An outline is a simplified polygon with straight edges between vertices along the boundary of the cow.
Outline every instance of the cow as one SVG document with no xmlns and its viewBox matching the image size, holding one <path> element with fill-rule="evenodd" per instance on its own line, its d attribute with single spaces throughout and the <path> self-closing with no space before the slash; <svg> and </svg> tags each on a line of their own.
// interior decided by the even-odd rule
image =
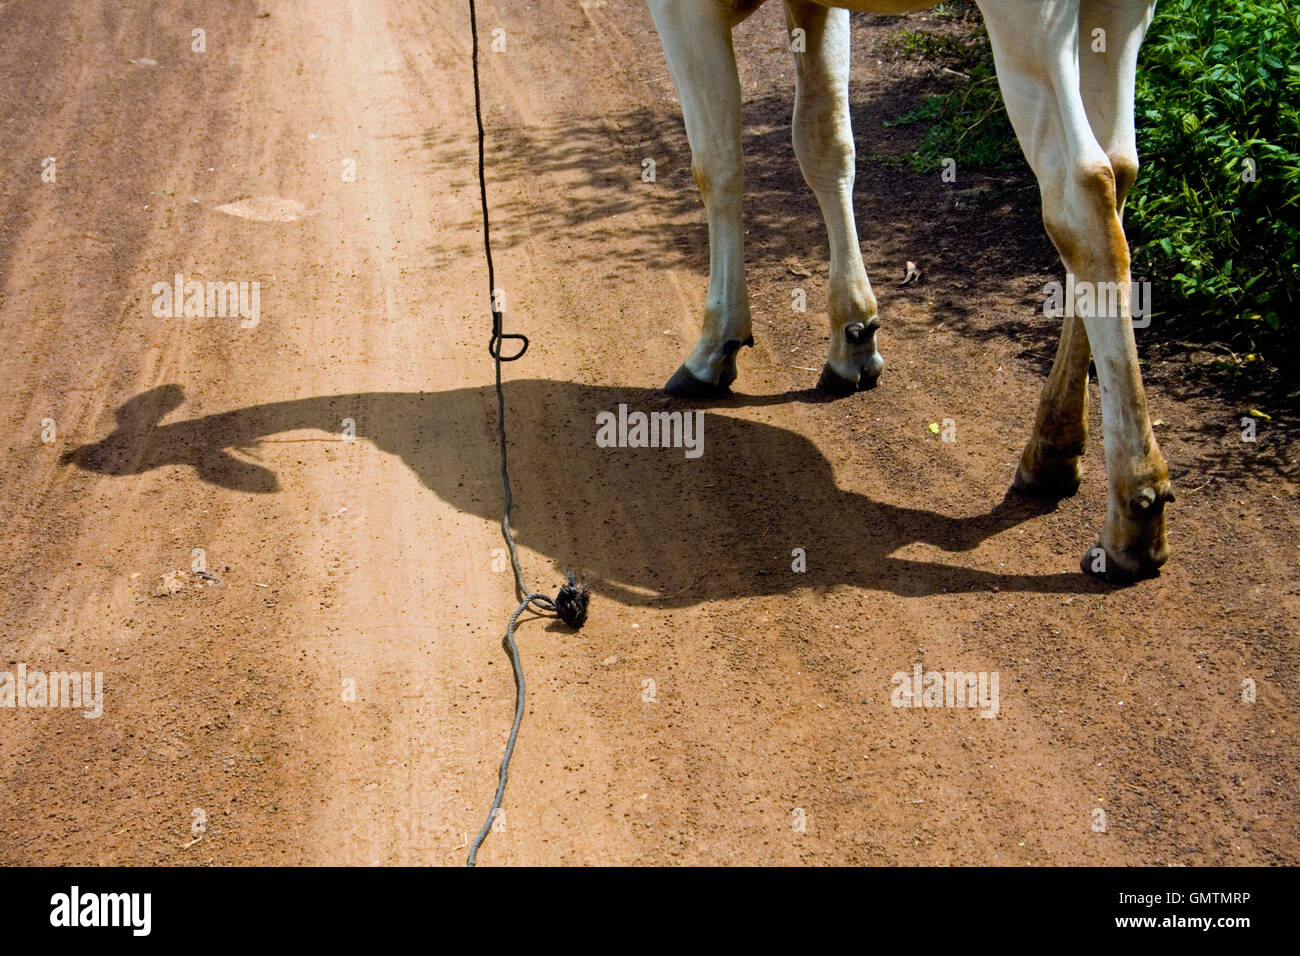
<svg viewBox="0 0 1300 956">
<path fill-rule="evenodd" d="M 1090 362 L 1094 360 L 1100 385 L 1108 488 L 1107 517 L 1097 545 L 1083 554 L 1083 571 L 1111 582 L 1152 576 L 1168 559 L 1164 511 L 1173 497 L 1167 468 L 1151 429 L 1133 334 L 1129 251 L 1122 225 L 1123 204 L 1138 171 L 1133 102 L 1138 52 L 1154 11 L 1154 0 L 976 0 L 988 29 L 999 83 L 1012 126 L 1040 188 L 1043 223 L 1072 281 L 1066 294 L 1113 283 L 1120 291 L 1113 310 L 1066 308 L 1058 349 L 1040 401 L 1035 426 L 1018 465 L 1012 489 L 1030 495 L 1060 499 L 1078 490 L 1087 428 L 1087 386 Z M 726 394 L 737 375 L 737 352 L 754 341 L 743 262 L 741 96 L 731 30 L 765 0 L 648 0 L 682 108 L 695 178 L 709 219 L 710 275 L 700 339 L 665 388 L 673 396 L 708 400 Z M 921 0 L 784 0 L 795 66 L 793 141 L 797 162 L 822 211 L 829 238 L 829 351 L 817 385 L 836 396 L 874 387 L 884 363 L 877 348 L 878 310 L 860 252 L 852 203 L 855 161 L 848 97 L 850 10 L 899 15 L 935 5 Z M 1095 31 L 1104 30 L 1104 52 L 1094 52 Z"/>
</svg>

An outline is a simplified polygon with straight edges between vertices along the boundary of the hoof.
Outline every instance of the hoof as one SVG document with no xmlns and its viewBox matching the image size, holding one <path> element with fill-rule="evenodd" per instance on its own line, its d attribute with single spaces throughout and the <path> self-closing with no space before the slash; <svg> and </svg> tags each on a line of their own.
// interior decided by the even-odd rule
<svg viewBox="0 0 1300 956">
<path fill-rule="evenodd" d="M 817 384 L 818 388 L 833 395 L 840 396 L 847 396 L 859 391 L 864 391 L 875 387 L 879 377 L 879 370 L 872 374 L 866 369 L 861 370 L 859 377 L 855 380 L 847 378 L 841 375 L 827 362 L 824 366 Z"/>
<path fill-rule="evenodd" d="M 718 381 L 714 383 L 697 377 L 684 362 L 665 385 L 665 392 L 674 397 L 689 399 L 712 399 L 729 395 L 731 383 L 736 380 L 738 373 L 736 355 L 741 347 L 753 347 L 754 341 L 752 334 L 743 339 L 730 339 L 723 343 L 720 349 L 710 355 L 710 362 L 718 362 L 719 370 Z"/>
<path fill-rule="evenodd" d="M 1072 496 L 1078 491 L 1081 481 L 1081 471 L 1076 460 L 1059 460 L 1050 467 L 1043 467 L 1031 475 L 1026 473 L 1023 468 L 1018 468 L 1011 487 L 1014 492 L 1027 497 L 1046 499 L 1058 499 Z"/>
<path fill-rule="evenodd" d="M 665 391 L 673 397 L 688 399 L 711 399 L 728 395 L 730 391 L 728 380 L 725 384 L 715 384 L 699 379 L 683 364 L 674 374 L 665 386 Z"/>
<path fill-rule="evenodd" d="M 1031 497 L 1054 499 L 1069 497 L 1076 493 L 1081 483 L 1082 473 L 1081 457 L 1084 451 L 1084 437 L 1060 445 L 1035 436 L 1029 443 L 1022 454 L 1012 486 L 1016 492 Z"/>
<path fill-rule="evenodd" d="M 1150 561 L 1135 562 L 1132 566 L 1125 566 L 1115 561 L 1099 543 L 1084 554 L 1080 562 L 1081 570 L 1092 578 L 1110 584 L 1127 584 L 1154 577 L 1159 573 L 1159 565 Z"/>
</svg>

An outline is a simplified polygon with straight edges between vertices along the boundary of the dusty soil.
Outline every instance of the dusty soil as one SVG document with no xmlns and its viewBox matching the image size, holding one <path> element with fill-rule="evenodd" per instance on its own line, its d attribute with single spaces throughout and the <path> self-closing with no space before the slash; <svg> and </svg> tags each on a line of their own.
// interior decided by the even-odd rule
<svg viewBox="0 0 1300 956">
<path fill-rule="evenodd" d="M 636 0 L 481 2 L 481 30 L 505 29 L 506 52 L 483 51 L 489 182 L 509 325 L 533 337 L 527 358 L 506 368 L 517 530 L 530 583 L 553 590 L 564 566 L 583 570 L 595 594 L 582 632 L 534 618 L 519 629 L 531 693 L 501 827 L 481 853 L 481 863 L 1192 864 L 1298 863 L 1297 490 L 1292 452 L 1262 420 L 1257 443 L 1241 442 L 1238 405 L 1201 387 L 1176 354 L 1148 367 L 1152 410 L 1179 496 L 1169 522 L 1174 558 L 1160 578 L 1119 590 L 1095 584 L 1076 571 L 1104 516 L 1104 472 L 1096 442 L 1081 493 L 1052 507 L 1004 498 L 1054 343 L 1038 290 L 1057 270 L 1023 172 L 951 186 L 898 164 L 918 131 L 882 126 L 943 80 L 929 65 L 886 57 L 887 37 L 922 18 L 855 17 L 859 224 L 882 309 L 886 371 L 876 391 L 828 403 L 811 390 L 825 351 L 825 234 L 788 146 L 792 85 L 779 6 L 769 4 L 736 31 L 746 94 L 748 252 L 758 347 L 744 353 L 735 397 L 705 410 L 705 454 L 595 447 L 596 411 L 675 407 L 657 391 L 693 343 L 706 282 L 705 231 L 676 102 L 645 6 Z M 0 709 L 0 863 L 458 864 L 487 807 L 514 699 L 500 634 L 516 599 L 500 564 L 499 491 L 475 173 L 467 9 L 453 0 L 197 0 L 193 3 L 13 0 L 0 10 L 0 306 L 5 334 L 0 669 L 102 671 L 103 717 L 62 709 Z M 1000 713 L 893 708 L 890 676 L 914 665 L 1000 674 Z M 262 319 L 154 318 L 152 286 L 179 273 L 202 280 L 259 281 Z M 300 202 L 304 213 L 240 219 L 217 207 L 266 196 Z M 896 285 L 909 258 L 924 272 L 920 285 Z M 953 444 L 928 429 L 945 418 L 957 424 Z M 808 312 L 791 311 L 794 288 L 808 291 Z M 56 157 L 57 182 L 41 181 L 44 157 Z M 211 579 L 189 572 L 200 548 Z"/>
</svg>

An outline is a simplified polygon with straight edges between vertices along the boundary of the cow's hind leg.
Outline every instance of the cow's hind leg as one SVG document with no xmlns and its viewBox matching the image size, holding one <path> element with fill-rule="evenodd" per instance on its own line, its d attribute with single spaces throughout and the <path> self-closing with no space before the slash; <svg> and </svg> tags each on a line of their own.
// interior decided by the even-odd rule
<svg viewBox="0 0 1300 956">
<path fill-rule="evenodd" d="M 665 387 L 670 394 L 685 397 L 711 397 L 725 392 L 736 377 L 736 353 L 742 345 L 753 345 L 750 309 L 744 274 L 742 209 L 741 92 L 731 37 L 730 0 L 650 0 L 650 9 L 660 37 L 671 76 L 679 96 L 692 155 L 692 171 L 707 211 L 710 248 L 710 280 L 700 340 Z"/>
<path fill-rule="evenodd" d="M 1127 194 L 1137 176 L 1139 159 L 1137 151 L 1134 111 L 1134 92 L 1137 64 L 1141 45 L 1154 12 L 1155 0 L 1082 0 L 1080 12 L 1080 88 L 1087 119 L 1114 170 L 1117 210 L 1122 214 Z"/>
<path fill-rule="evenodd" d="M 855 147 L 851 129 L 848 96 L 849 66 L 849 12 L 844 9 L 832 9 L 802 0 L 788 0 L 785 11 L 792 38 L 796 29 L 804 30 L 800 45 L 792 44 L 796 76 L 796 91 L 793 124 L 793 144 L 803 175 L 819 203 L 827 229 L 830 252 L 829 291 L 830 344 L 819 387 L 841 395 L 874 386 L 884 364 L 876 346 L 877 306 L 862 259 L 852 207 L 852 194 L 855 176 Z"/>
<path fill-rule="evenodd" d="M 1079 53 L 1080 91 L 1088 122 L 1114 173 L 1116 210 L 1122 214 L 1127 192 L 1136 178 L 1138 166 L 1134 120 L 1133 88 L 1139 49 L 1153 10 L 1149 0 L 1082 0 L 1079 15 Z M 1087 436 L 1087 379 L 1091 353 L 1086 331 L 1075 309 L 1064 321 L 1058 353 L 1041 398 L 1034 432 L 1022 456 L 1015 480 L 1016 488 L 1027 493 L 1053 497 L 1067 496 L 1077 490 L 1080 478 L 1080 462 Z M 1066 289 L 1066 294 L 1074 297 L 1074 289 Z"/>
<path fill-rule="evenodd" d="M 1151 430 L 1133 335 L 1128 248 L 1120 220 L 1120 186 L 1132 181 L 1127 169 L 1117 169 L 1086 114 L 1080 79 L 1079 57 L 1093 54 L 1079 48 L 1079 0 L 1044 3 L 1034 0 L 981 0 L 1008 114 L 1040 186 L 1045 226 L 1077 288 L 1090 292 L 1092 307 L 1079 309 L 1096 364 L 1101 393 L 1108 486 L 1107 518 L 1097 547 L 1084 554 L 1084 570 L 1107 579 L 1128 579 L 1152 573 L 1168 559 L 1163 505 L 1172 498 L 1166 467 Z M 1112 0 L 1106 7 L 1116 14 L 1109 43 L 1118 44 L 1126 18 L 1142 28 L 1150 5 L 1146 0 Z M 1065 362 L 1060 374 L 1076 390 L 1084 351 L 1081 340 L 1076 347 L 1062 343 Z M 1073 418 L 1083 401 L 1056 399 L 1052 399 Z M 1132 97 L 1131 73 L 1115 73 L 1128 86 L 1117 95 Z"/>
<path fill-rule="evenodd" d="M 1086 330 L 1080 317 L 1072 316 L 1064 320 L 1056 357 L 1041 396 L 1033 433 L 1022 454 L 1013 485 L 1022 493 L 1049 498 L 1067 497 L 1077 491 L 1081 478 L 1081 459 L 1087 440 L 1087 385 L 1091 353 Z"/>
</svg>

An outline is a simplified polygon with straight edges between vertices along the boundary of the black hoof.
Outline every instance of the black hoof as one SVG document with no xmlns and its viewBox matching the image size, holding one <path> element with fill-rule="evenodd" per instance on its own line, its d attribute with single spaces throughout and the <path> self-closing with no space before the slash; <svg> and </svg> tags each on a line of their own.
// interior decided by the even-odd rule
<svg viewBox="0 0 1300 956">
<path fill-rule="evenodd" d="M 859 391 L 864 391 L 875 387 L 879 377 L 878 373 L 870 376 L 863 372 L 856 381 L 842 376 L 827 363 L 824 366 L 817 384 L 818 388 L 824 391 L 837 396 L 847 396 Z"/>
<path fill-rule="evenodd" d="M 1081 570 L 1090 577 L 1108 584 L 1123 585 L 1154 577 L 1158 574 L 1158 568 L 1143 565 L 1136 570 L 1127 570 L 1116 565 L 1099 544 L 1085 552 L 1080 562 Z"/>
<path fill-rule="evenodd" d="M 1077 470 L 1072 467 L 1068 469 L 1051 470 L 1028 478 L 1018 469 L 1011 487 L 1014 492 L 1022 496 L 1039 499 L 1052 500 L 1070 497 L 1077 493 L 1081 483 Z"/>
<path fill-rule="evenodd" d="M 682 365 L 669 380 L 665 387 L 665 391 L 670 395 L 678 398 L 691 399 L 709 399 L 723 397 L 730 393 L 729 384 L 716 384 L 704 381 L 695 376 L 686 366 Z"/>
</svg>

